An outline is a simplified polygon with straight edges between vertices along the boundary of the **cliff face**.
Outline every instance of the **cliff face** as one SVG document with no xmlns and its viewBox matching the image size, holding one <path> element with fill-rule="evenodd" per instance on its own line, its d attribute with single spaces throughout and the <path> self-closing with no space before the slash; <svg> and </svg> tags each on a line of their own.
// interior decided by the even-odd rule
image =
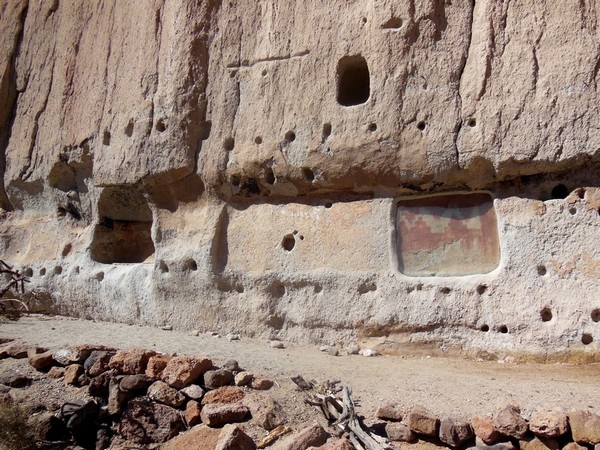
<svg viewBox="0 0 600 450">
<path fill-rule="evenodd" d="M 355 339 L 390 350 L 415 345 L 500 354 L 514 352 L 544 357 L 596 358 L 600 308 L 600 241 L 594 239 L 600 228 L 598 101 L 597 82 L 600 53 L 598 27 L 599 9 L 594 2 L 399 1 L 177 1 L 52 1 L 0 0 L 0 171 L 2 175 L 0 232 L 1 258 L 25 270 L 38 297 L 48 310 L 102 319 L 232 331 L 306 341 L 348 342 Z"/>
</svg>

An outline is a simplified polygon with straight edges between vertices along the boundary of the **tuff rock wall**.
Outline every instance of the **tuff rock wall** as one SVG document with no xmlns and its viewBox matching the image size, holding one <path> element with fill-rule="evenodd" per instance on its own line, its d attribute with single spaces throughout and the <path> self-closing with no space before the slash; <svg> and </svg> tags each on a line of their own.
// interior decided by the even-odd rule
<svg viewBox="0 0 600 450">
<path fill-rule="evenodd" d="M 47 311 L 99 319 L 241 333 L 250 336 L 345 345 L 356 342 L 383 352 L 459 352 L 493 358 L 509 355 L 546 360 L 597 361 L 600 336 L 600 140 L 598 79 L 600 6 L 594 2 L 460 0 L 204 1 L 0 0 L 0 206 L 0 254 L 31 277 L 29 288 Z"/>
</svg>

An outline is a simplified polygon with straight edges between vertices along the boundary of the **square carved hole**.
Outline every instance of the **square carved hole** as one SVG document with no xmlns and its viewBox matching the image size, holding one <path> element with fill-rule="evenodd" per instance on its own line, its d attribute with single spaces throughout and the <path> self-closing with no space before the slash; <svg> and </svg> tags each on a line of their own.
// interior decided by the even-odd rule
<svg viewBox="0 0 600 450">
<path fill-rule="evenodd" d="M 500 264 L 500 248 L 496 215 L 491 196 L 485 193 L 457 194 L 398 200 L 396 215 L 396 245 L 398 268 L 401 273 L 410 276 L 462 276 L 489 273 Z"/>
</svg>

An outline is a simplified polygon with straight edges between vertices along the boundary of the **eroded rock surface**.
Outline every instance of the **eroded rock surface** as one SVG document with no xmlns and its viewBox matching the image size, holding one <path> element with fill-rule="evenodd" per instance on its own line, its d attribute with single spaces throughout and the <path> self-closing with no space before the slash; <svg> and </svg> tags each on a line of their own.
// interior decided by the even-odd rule
<svg viewBox="0 0 600 450">
<path fill-rule="evenodd" d="M 0 0 L 0 241 L 1 257 L 29 276 L 37 307 L 46 311 L 92 318 L 200 330 L 294 340 L 336 342 L 354 340 L 381 353 L 399 351 L 409 345 L 460 350 L 493 359 L 529 357 L 545 360 L 596 361 L 600 304 L 589 296 L 600 288 L 600 220 L 598 102 L 598 10 L 593 2 L 456 2 L 332 1 L 153 1 L 144 7 L 128 2 Z"/>
</svg>

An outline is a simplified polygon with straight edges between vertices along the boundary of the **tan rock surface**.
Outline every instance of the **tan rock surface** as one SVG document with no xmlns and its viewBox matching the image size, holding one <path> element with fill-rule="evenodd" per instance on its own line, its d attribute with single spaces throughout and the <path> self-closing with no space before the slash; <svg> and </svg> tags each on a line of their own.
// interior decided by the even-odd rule
<svg viewBox="0 0 600 450">
<path fill-rule="evenodd" d="M 356 341 L 381 353 L 419 350 L 460 352 L 488 357 L 586 362 L 599 361 L 595 324 L 600 320 L 600 306 L 588 297 L 600 287 L 600 249 L 598 212 L 600 205 L 597 63 L 599 53 L 595 26 L 599 13 L 593 3 L 538 0 L 510 5 L 489 0 L 473 2 L 349 2 L 153 1 L 143 8 L 128 2 L 0 0 L 0 209 L 0 246 L 3 258 L 27 274 L 41 310 L 97 319 L 237 334 L 244 330 L 256 337 L 329 344 Z M 420 213 L 434 217 L 416 232 L 400 233 L 405 215 L 398 215 L 398 200 L 446 192 L 458 195 L 490 191 L 486 217 L 469 206 Z M 469 247 L 468 268 L 444 277 L 455 266 L 442 258 L 442 247 L 456 259 Z M 433 255 L 414 271 L 405 269 L 408 253 Z M 481 225 L 489 215 L 497 222 L 483 233 Z M 440 242 L 435 252 L 425 243 Z"/>
</svg>

